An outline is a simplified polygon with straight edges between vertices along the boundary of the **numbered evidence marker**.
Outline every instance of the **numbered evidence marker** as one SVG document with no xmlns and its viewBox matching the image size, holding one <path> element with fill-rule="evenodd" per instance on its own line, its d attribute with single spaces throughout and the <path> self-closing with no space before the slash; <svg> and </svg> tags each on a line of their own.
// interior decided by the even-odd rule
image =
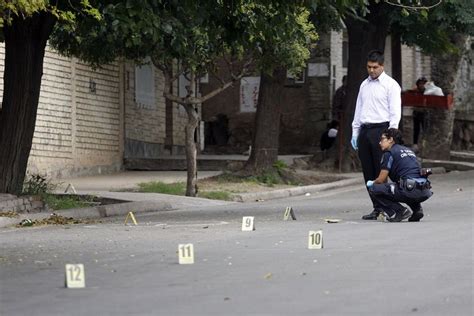
<svg viewBox="0 0 474 316">
<path fill-rule="evenodd" d="M 82 264 L 66 264 L 65 267 L 65 284 L 66 288 L 84 288 L 85 286 L 85 276 L 84 265 Z"/>
<path fill-rule="evenodd" d="M 293 220 L 296 220 L 295 214 L 294 213 L 294 209 L 293 211 L 292 207 L 287 207 L 284 214 L 284 218 L 283 218 L 285 221 L 289 219 L 291 215 L 291 219 Z"/>
<path fill-rule="evenodd" d="M 179 260 L 179 264 L 194 264 L 194 251 L 193 244 L 179 244 L 178 251 Z"/>
<path fill-rule="evenodd" d="M 308 249 L 322 249 L 323 247 L 322 230 L 318 230 L 320 231 L 309 231 L 308 244 Z"/>
<path fill-rule="evenodd" d="M 124 224 L 127 225 L 128 223 L 129 218 L 131 218 L 131 219 L 134 224 L 134 225 L 138 225 L 134 215 L 131 211 L 129 212 L 128 213 L 125 220 Z"/>
<path fill-rule="evenodd" d="M 242 231 L 251 231 L 255 230 L 254 217 L 252 216 L 244 216 L 242 222 Z"/>
</svg>

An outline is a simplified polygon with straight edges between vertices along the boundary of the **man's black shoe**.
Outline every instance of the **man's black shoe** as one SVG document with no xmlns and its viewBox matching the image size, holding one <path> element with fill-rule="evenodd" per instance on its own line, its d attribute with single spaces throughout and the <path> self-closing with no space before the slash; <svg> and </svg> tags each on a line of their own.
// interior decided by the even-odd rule
<svg viewBox="0 0 474 316">
<path fill-rule="evenodd" d="M 407 220 L 410 222 L 419 222 L 424 216 L 423 211 L 421 208 L 419 211 L 413 212 L 413 213 L 409 219 Z"/>
<path fill-rule="evenodd" d="M 363 221 L 364 220 L 377 220 L 377 218 L 380 213 L 380 211 L 375 209 L 371 212 L 372 213 L 362 216 Z"/>
<path fill-rule="evenodd" d="M 423 209 L 420 204 L 420 206 L 419 207 L 411 208 L 413 211 L 413 215 L 407 220 L 410 222 L 419 222 L 421 218 L 422 219 L 424 214 L 423 213 Z"/>
<path fill-rule="evenodd" d="M 403 209 L 395 212 L 390 215 L 386 212 L 384 212 L 384 215 L 387 221 L 392 222 L 400 222 L 405 219 L 409 218 L 413 213 L 410 209 L 406 208 Z"/>
</svg>

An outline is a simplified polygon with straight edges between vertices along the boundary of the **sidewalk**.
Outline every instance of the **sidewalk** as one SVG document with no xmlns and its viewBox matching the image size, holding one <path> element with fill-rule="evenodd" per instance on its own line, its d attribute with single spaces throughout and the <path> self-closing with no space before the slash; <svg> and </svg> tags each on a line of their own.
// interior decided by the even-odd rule
<svg viewBox="0 0 474 316">
<path fill-rule="evenodd" d="M 186 182 L 186 171 L 124 171 L 120 173 L 64 179 L 58 181 L 57 193 L 63 193 L 67 187 L 71 184 L 77 194 L 91 195 L 124 201 L 121 203 L 84 208 L 56 211 L 57 214 L 65 217 L 82 218 L 97 218 L 113 216 L 124 216 L 131 211 L 135 213 L 158 211 L 167 211 L 194 208 L 198 209 L 208 206 L 224 205 L 242 202 L 251 202 L 289 197 L 314 193 L 347 186 L 356 185 L 362 186 L 363 182 L 362 173 L 348 173 L 342 174 L 346 179 L 328 183 L 261 192 L 251 193 L 244 193 L 237 195 L 239 202 L 233 202 L 191 197 L 169 195 L 165 194 L 128 192 L 124 191 L 136 188 L 139 182 L 160 181 L 165 183 Z M 468 162 L 423 160 L 423 166 L 434 168 L 434 173 L 443 173 L 447 170 L 474 170 L 474 164 Z M 27 218 L 32 220 L 48 218 L 51 214 L 45 213 L 23 214 L 16 218 L 0 217 L 0 227 L 3 227 L 16 224 Z M 198 179 L 219 175 L 222 171 L 198 171 Z M 68 192 L 71 193 L 71 187 Z"/>
<path fill-rule="evenodd" d="M 238 195 L 239 202 L 233 202 L 201 198 L 152 193 L 125 192 L 124 189 L 135 189 L 140 182 L 159 181 L 166 183 L 186 182 L 186 171 L 124 171 L 115 174 L 101 175 L 64 179 L 58 181 L 57 193 L 63 193 L 68 186 L 72 185 L 77 194 L 91 195 L 124 201 L 123 203 L 112 204 L 92 207 L 55 211 L 56 214 L 66 217 L 81 218 L 97 218 L 113 216 L 124 216 L 131 211 L 135 213 L 178 210 L 178 209 L 201 208 L 208 206 L 224 205 L 242 202 L 252 202 L 260 200 L 267 200 L 314 193 L 336 188 L 363 183 L 361 172 L 344 174 L 347 179 L 327 183 L 254 193 L 247 193 Z M 23 214 L 16 218 L 0 217 L 0 227 L 18 224 L 24 219 L 39 220 L 50 217 L 50 213 L 45 213 Z M 203 171 L 198 173 L 198 179 L 214 176 L 221 173 L 220 171 Z M 71 187 L 67 190 L 71 194 Z"/>
</svg>

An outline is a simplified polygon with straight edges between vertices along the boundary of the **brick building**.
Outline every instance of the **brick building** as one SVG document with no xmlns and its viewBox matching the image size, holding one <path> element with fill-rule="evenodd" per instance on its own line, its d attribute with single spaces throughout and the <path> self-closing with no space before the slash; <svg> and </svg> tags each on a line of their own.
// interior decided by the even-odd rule
<svg viewBox="0 0 474 316">
<path fill-rule="evenodd" d="M 116 171 L 123 167 L 124 158 L 141 158 L 154 157 L 176 151 L 184 146 L 184 123 L 185 113 L 176 106 L 167 105 L 163 96 L 163 75 L 149 66 L 140 67 L 129 63 L 117 62 L 95 70 L 78 60 L 64 57 L 47 48 L 44 63 L 44 70 L 33 142 L 27 169 L 32 173 L 39 173 L 58 178 L 81 175 L 106 173 Z M 3 93 L 4 46 L 0 43 L 0 100 Z M 166 129 L 167 124 L 173 126 L 172 130 Z"/>
<path fill-rule="evenodd" d="M 94 70 L 80 61 L 60 56 L 47 48 L 33 145 L 28 165 L 28 172 L 46 174 L 52 177 L 63 177 L 111 172 L 121 169 L 126 159 L 157 158 L 172 154 L 183 154 L 186 113 L 182 107 L 165 100 L 162 94 L 164 85 L 162 73 L 149 65 L 137 66 L 129 62 L 117 62 Z M 318 146 L 319 138 L 330 118 L 332 97 L 342 78 L 347 72 L 347 37 L 343 31 L 320 35 L 320 40 L 303 73 L 295 75 L 289 74 L 284 88 L 280 140 L 280 153 L 301 153 L 314 152 Z M 255 76 L 242 79 L 240 83 L 209 100 L 198 109 L 204 122 L 201 127 L 201 148 L 237 153 L 247 150 L 252 135 L 259 78 Z M 472 89 L 474 78 L 472 74 L 472 47 L 469 55 L 465 57 L 459 77 L 456 105 L 455 144 L 464 148 L 471 144 L 472 122 Z M 402 46 L 402 90 L 411 89 L 419 76 L 430 77 L 431 62 L 429 57 L 423 55 L 419 49 Z M 411 108 L 404 107 L 403 112 L 405 139 L 411 139 Z M 391 42 L 389 37 L 386 42 L 386 72 L 391 75 Z M 0 98 L 3 90 L 3 75 L 4 47 L 0 42 Z M 200 87 L 204 94 L 218 84 L 211 76 L 208 81 L 201 81 Z M 179 92 L 185 81 L 181 78 L 180 82 L 173 88 Z M 465 139 L 459 141 L 459 135 Z"/>
<path fill-rule="evenodd" d="M 347 36 L 345 32 L 332 32 L 328 34 L 321 34 L 319 41 L 311 56 L 303 73 L 294 78 L 289 74 L 283 93 L 282 112 L 280 134 L 280 153 L 307 153 L 315 151 L 319 143 L 319 139 L 331 117 L 331 110 L 332 98 L 335 91 L 341 84 L 343 76 L 347 73 L 348 51 Z M 204 121 L 213 122 L 219 117 L 225 117 L 227 121 L 227 128 L 228 140 L 225 146 L 215 146 L 215 141 L 205 145 L 210 150 L 237 152 L 247 149 L 251 141 L 255 111 L 255 105 L 248 106 L 248 95 L 257 84 L 259 77 L 242 78 L 240 83 L 206 102 L 203 106 L 202 116 Z M 430 77 L 430 58 L 421 54 L 419 49 L 402 46 L 402 81 L 401 85 L 403 90 L 411 89 L 418 77 L 423 76 Z M 390 75 L 392 70 L 391 55 L 391 40 L 387 37 L 385 53 L 386 58 L 385 71 Z M 211 78 L 210 83 L 201 87 L 203 91 L 211 90 L 219 82 Z M 407 122 L 411 119 L 411 108 L 404 108 L 404 117 Z M 407 124 L 407 137 L 411 137 L 411 124 Z"/>
</svg>

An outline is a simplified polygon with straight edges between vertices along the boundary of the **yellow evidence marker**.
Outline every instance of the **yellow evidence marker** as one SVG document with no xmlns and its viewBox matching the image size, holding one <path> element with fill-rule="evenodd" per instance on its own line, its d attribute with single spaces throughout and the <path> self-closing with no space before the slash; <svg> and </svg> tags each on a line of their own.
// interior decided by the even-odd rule
<svg viewBox="0 0 474 316">
<path fill-rule="evenodd" d="M 194 264 L 194 249 L 193 244 L 179 244 L 178 248 L 179 264 Z"/>
<path fill-rule="evenodd" d="M 130 218 L 131 218 L 133 223 L 135 224 L 133 225 L 138 225 L 134 215 L 131 211 L 129 212 L 128 213 L 125 220 L 124 225 L 127 225 L 129 217 Z"/>
<path fill-rule="evenodd" d="M 64 192 L 64 193 L 68 193 L 68 191 L 72 191 L 75 194 L 77 194 L 77 192 L 72 183 L 69 183 Z"/>
<path fill-rule="evenodd" d="M 65 267 L 65 287 L 68 288 L 85 288 L 85 274 L 84 265 L 82 264 L 66 264 Z"/>
<path fill-rule="evenodd" d="M 296 220 L 296 215 L 295 217 L 294 210 L 291 208 L 293 207 L 286 207 L 285 213 L 284 214 L 284 218 L 282 219 L 287 220 L 290 218 L 290 215 L 292 220 Z"/>
<path fill-rule="evenodd" d="M 242 222 L 242 231 L 251 231 L 255 230 L 254 217 L 252 216 L 244 216 Z"/>
<path fill-rule="evenodd" d="M 309 231 L 308 240 L 308 249 L 322 249 L 323 247 L 323 241 L 322 234 L 322 230 L 318 230 L 320 231 Z"/>
</svg>

